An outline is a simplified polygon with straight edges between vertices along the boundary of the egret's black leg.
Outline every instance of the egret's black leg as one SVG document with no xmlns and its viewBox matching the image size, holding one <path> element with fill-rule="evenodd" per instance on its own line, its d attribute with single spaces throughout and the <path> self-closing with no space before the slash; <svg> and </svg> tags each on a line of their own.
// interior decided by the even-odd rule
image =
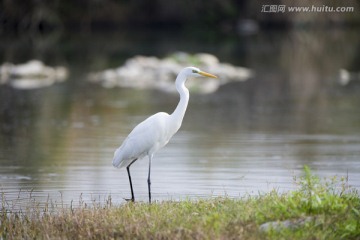
<svg viewBox="0 0 360 240">
<path fill-rule="evenodd" d="M 131 197 L 132 195 L 131 199 L 125 199 L 126 201 L 130 201 L 134 202 L 135 201 L 133 189 L 131 177 L 130 172 L 130 166 L 138 159 L 136 159 L 130 163 L 127 167 L 127 169 L 126 167 L 127 171 L 129 179 L 129 180 L 131 191 Z"/>
<path fill-rule="evenodd" d="M 148 177 L 147 181 L 148 183 L 148 189 L 149 199 L 149 203 L 151 203 L 151 182 L 150 178 L 151 168 L 151 164 L 152 156 L 149 156 L 149 162 Z"/>
</svg>

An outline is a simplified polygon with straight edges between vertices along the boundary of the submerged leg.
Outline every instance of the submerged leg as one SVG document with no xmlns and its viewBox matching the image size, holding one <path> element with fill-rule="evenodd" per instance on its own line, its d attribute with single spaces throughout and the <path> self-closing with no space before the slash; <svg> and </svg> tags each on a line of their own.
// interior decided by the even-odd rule
<svg viewBox="0 0 360 240">
<path fill-rule="evenodd" d="M 150 178 L 151 168 L 152 155 L 149 155 L 149 162 L 148 177 L 147 181 L 148 183 L 148 189 L 149 199 L 149 203 L 151 203 L 151 182 Z"/>
<path fill-rule="evenodd" d="M 129 180 L 131 191 L 131 197 L 132 195 L 131 199 L 125 199 L 126 201 L 130 201 L 134 202 L 135 201 L 133 189 L 131 177 L 130 172 L 130 166 L 138 159 L 133 160 L 129 165 L 128 165 L 126 169 L 127 169 L 127 173 L 128 173 Z"/>
</svg>

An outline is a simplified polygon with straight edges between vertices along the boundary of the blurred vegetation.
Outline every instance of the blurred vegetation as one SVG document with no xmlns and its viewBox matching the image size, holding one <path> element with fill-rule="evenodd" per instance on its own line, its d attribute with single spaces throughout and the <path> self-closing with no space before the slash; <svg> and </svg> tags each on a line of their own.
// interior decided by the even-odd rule
<svg viewBox="0 0 360 240">
<path fill-rule="evenodd" d="M 262 27 L 289 27 L 310 25 L 314 23 L 329 26 L 337 25 L 344 26 L 358 26 L 360 21 L 360 14 L 358 14 L 359 2 L 355 0 L 342 1 L 314 0 L 310 1 L 262 0 L 257 1 L 215 0 L 202 1 L 176 0 L 172 1 L 162 0 L 87 0 L 31 0 L 27 1 L 17 0 L 2 0 L 0 4 L 0 34 L 8 33 L 41 32 L 56 30 L 75 30 L 88 31 L 110 29 L 116 29 L 120 27 L 135 28 L 149 27 L 160 28 L 177 26 L 186 28 L 190 27 L 207 26 L 223 31 L 236 31 L 242 28 L 250 20 Z M 354 7 L 354 11 L 349 13 L 292 13 L 288 12 L 282 13 L 276 13 L 262 12 L 263 5 L 310 6 Z"/>
</svg>

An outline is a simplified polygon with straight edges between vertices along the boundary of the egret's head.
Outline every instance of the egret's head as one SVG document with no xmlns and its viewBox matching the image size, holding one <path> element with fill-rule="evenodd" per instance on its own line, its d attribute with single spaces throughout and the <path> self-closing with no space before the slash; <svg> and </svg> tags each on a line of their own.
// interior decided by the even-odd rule
<svg viewBox="0 0 360 240">
<path fill-rule="evenodd" d="M 202 71 L 199 69 L 195 67 L 188 67 L 183 70 L 184 71 L 185 71 L 188 76 L 191 77 L 205 77 L 216 78 L 218 77 L 214 75 L 206 72 Z"/>
</svg>

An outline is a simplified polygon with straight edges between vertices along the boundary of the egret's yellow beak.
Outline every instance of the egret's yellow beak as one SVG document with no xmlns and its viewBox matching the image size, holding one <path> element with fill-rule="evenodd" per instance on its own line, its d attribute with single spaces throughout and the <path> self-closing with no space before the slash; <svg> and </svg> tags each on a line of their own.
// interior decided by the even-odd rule
<svg viewBox="0 0 360 240">
<path fill-rule="evenodd" d="M 199 71 L 198 74 L 199 74 L 206 77 L 214 78 L 218 78 L 218 77 L 214 75 L 203 71 Z"/>
</svg>

